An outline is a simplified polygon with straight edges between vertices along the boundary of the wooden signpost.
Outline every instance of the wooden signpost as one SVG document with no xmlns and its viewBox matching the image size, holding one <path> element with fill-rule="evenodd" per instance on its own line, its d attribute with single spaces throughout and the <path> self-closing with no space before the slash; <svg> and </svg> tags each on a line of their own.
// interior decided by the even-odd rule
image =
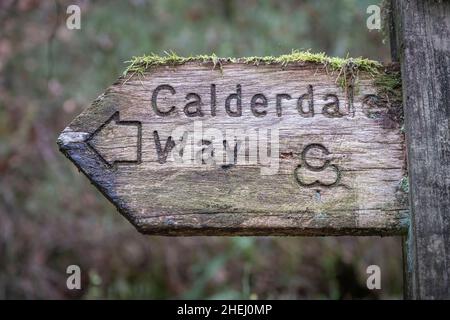
<svg viewBox="0 0 450 320">
<path fill-rule="evenodd" d="M 64 130 L 59 139 L 60 148 L 140 232 L 151 234 L 176 235 L 341 235 L 369 235 L 404 234 L 408 228 L 407 197 L 400 185 L 405 174 L 404 141 L 399 122 L 399 115 L 377 94 L 380 89 L 374 82 L 385 72 L 382 67 L 374 67 L 379 74 L 375 76 L 354 65 L 352 71 L 360 73 L 353 79 L 348 73 L 351 60 L 334 72 L 323 63 L 296 61 L 287 64 L 240 60 L 219 60 L 215 64 L 207 59 L 181 59 L 176 64 L 165 61 L 157 63 L 154 56 L 153 66 L 124 76 L 114 84 Z"/>
<path fill-rule="evenodd" d="M 164 58 L 153 56 L 134 59 L 127 74 L 110 87 L 62 132 L 58 141 L 61 150 L 141 233 L 171 235 L 398 235 L 404 236 L 405 297 L 419 299 L 450 298 L 450 129 L 449 125 L 450 87 L 450 1 L 422 0 L 393 0 L 389 3 L 392 58 L 401 64 L 403 90 L 400 94 L 399 78 L 391 71 L 375 63 L 359 59 L 346 61 L 307 53 L 295 53 L 277 58 L 219 59 L 215 57 L 180 58 L 173 55 Z M 401 100 L 402 95 L 405 112 L 404 126 Z"/>
<path fill-rule="evenodd" d="M 450 299 L 450 116 L 450 1 L 418 0 L 391 0 L 391 11 L 393 18 L 391 39 L 393 51 L 393 60 L 401 62 L 405 116 L 405 125 L 410 183 L 410 205 L 411 219 L 410 228 L 404 244 L 405 258 L 405 297 L 417 299 Z"/>
</svg>

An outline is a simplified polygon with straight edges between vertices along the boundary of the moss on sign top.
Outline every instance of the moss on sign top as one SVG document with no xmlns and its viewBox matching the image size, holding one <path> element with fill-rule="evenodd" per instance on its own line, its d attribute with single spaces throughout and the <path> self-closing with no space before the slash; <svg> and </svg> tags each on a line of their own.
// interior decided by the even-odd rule
<svg viewBox="0 0 450 320">
<path fill-rule="evenodd" d="M 340 71 L 350 69 L 356 71 L 364 71 L 372 74 L 376 74 L 382 65 L 378 62 L 360 57 L 358 58 L 348 58 L 330 57 L 323 53 L 312 53 L 309 51 L 302 51 L 294 50 L 289 54 L 274 56 L 266 56 L 262 57 L 256 56 L 237 58 L 222 58 L 218 57 L 214 54 L 208 55 L 198 55 L 186 57 L 182 57 L 173 52 L 167 52 L 162 56 L 154 54 L 133 57 L 128 63 L 129 64 L 124 72 L 124 76 L 129 73 L 135 74 L 136 73 L 141 74 L 151 67 L 161 65 L 179 65 L 184 63 L 197 61 L 203 63 L 212 63 L 214 68 L 223 64 L 221 63 L 244 63 L 257 65 L 262 64 L 278 64 L 284 67 L 290 64 L 306 62 L 321 64 L 332 71 Z"/>
</svg>

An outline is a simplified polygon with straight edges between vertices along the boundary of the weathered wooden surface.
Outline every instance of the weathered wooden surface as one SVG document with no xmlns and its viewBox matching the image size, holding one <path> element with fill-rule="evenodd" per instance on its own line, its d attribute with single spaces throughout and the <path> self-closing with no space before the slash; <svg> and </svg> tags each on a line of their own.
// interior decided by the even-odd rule
<svg viewBox="0 0 450 320">
<path fill-rule="evenodd" d="M 403 92 L 405 111 L 405 125 L 408 144 L 408 163 L 410 184 L 411 214 L 412 221 L 405 249 L 406 257 L 406 297 L 418 299 L 450 299 L 450 127 L 449 123 L 450 115 L 450 1 L 412 0 L 396 0 L 393 5 L 398 49 L 402 68 Z"/>
<path fill-rule="evenodd" d="M 60 148 L 142 233 L 180 235 L 232 234 L 249 235 L 343 235 L 347 234 L 374 235 L 405 234 L 409 219 L 404 193 L 399 186 L 405 171 L 404 146 L 399 124 L 392 120 L 385 109 L 372 95 L 378 93 L 371 76 L 360 74 L 357 88 L 343 90 L 336 82 L 337 73 L 331 74 L 321 65 L 306 63 L 282 67 L 278 65 L 249 65 L 241 63 L 229 63 L 213 70 L 211 64 L 193 62 L 178 66 L 159 66 L 128 79 L 120 79 L 114 84 L 64 130 L 59 139 Z M 245 140 L 235 143 L 233 136 L 213 138 L 210 134 L 224 133 L 233 129 L 245 130 L 249 135 L 249 141 L 268 137 L 269 148 L 275 156 L 270 161 L 245 147 Z M 180 155 L 204 155 L 195 163 L 180 163 Z M 203 135 L 177 136 L 177 132 L 197 132 L 201 125 Z M 197 147 L 184 146 L 182 153 L 180 146 L 186 141 L 195 141 Z M 237 158 L 241 151 L 249 153 L 244 162 Z M 220 154 L 220 146 L 225 146 L 224 154 Z"/>
</svg>

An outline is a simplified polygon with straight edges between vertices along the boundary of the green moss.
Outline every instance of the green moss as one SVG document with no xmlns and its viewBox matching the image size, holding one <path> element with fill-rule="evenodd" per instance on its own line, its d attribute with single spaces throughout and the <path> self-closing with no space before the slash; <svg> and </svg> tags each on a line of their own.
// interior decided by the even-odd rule
<svg viewBox="0 0 450 320">
<path fill-rule="evenodd" d="M 397 100 L 401 100 L 401 84 L 402 84 L 400 72 L 398 71 L 388 71 L 384 73 L 379 73 L 375 78 L 374 83 L 378 90 L 378 94 L 384 95 L 388 94 L 393 97 Z"/>
<path fill-rule="evenodd" d="M 129 61 L 126 62 L 129 64 L 124 73 L 124 75 L 137 73 L 142 74 L 149 68 L 153 66 L 164 65 L 180 65 L 189 62 L 213 63 L 213 68 L 217 67 L 221 67 L 223 63 L 243 63 L 256 65 L 265 64 L 278 64 L 282 67 L 286 67 L 290 64 L 306 62 L 320 64 L 332 71 L 339 71 L 339 75 L 347 77 L 349 73 L 353 74 L 363 70 L 373 75 L 377 74 L 381 64 L 378 62 L 363 58 L 348 58 L 330 57 L 322 53 L 312 53 L 309 51 L 302 52 L 294 49 L 290 54 L 275 56 L 269 56 L 261 57 L 257 56 L 238 58 L 222 58 L 218 57 L 214 54 L 210 55 L 200 55 L 185 57 L 181 57 L 171 51 L 162 56 L 154 54 L 134 57 Z M 345 78 L 342 82 L 346 83 Z"/>
<path fill-rule="evenodd" d="M 399 186 L 400 190 L 401 190 L 406 193 L 409 193 L 409 181 L 408 176 L 404 176 L 401 180 L 399 184 Z"/>
<path fill-rule="evenodd" d="M 301 51 L 293 50 L 290 54 L 282 55 L 275 57 L 276 56 L 256 57 L 257 56 L 238 59 L 245 63 L 253 64 L 257 65 L 262 64 L 279 64 L 282 66 L 286 66 L 292 63 L 307 62 L 321 64 L 333 71 L 340 71 L 345 68 L 350 67 L 360 71 L 365 71 L 374 74 L 378 72 L 378 68 L 382 65 L 375 61 L 359 57 L 360 58 L 350 58 L 330 57 L 322 53 L 312 53 L 308 51 L 303 52 Z"/>
<path fill-rule="evenodd" d="M 402 128 L 404 119 L 403 113 L 402 96 L 402 84 L 401 75 L 397 65 L 391 65 L 382 72 L 378 73 L 374 78 L 374 84 L 377 90 L 377 95 L 380 99 L 380 104 L 387 107 L 387 114 L 390 119 L 398 123 Z"/>
<path fill-rule="evenodd" d="M 215 54 L 209 55 L 198 55 L 186 57 L 181 57 L 172 51 L 168 51 L 170 52 L 165 52 L 165 55 L 161 56 L 153 53 L 149 55 L 137 56 L 132 57 L 131 60 L 127 61 L 128 65 L 123 74 L 126 75 L 130 73 L 135 74 L 135 73 L 142 74 L 149 68 L 154 66 L 165 65 L 180 65 L 189 62 L 193 62 L 195 61 L 203 63 L 212 63 L 214 68 L 222 63 L 226 61 L 231 62 L 235 62 L 236 59 L 230 58 L 218 58 Z"/>
</svg>

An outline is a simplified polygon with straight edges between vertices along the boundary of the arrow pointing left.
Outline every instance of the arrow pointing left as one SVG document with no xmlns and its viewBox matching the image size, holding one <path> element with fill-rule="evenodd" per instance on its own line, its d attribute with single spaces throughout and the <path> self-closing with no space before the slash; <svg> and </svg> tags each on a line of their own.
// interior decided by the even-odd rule
<svg viewBox="0 0 450 320">
<path fill-rule="evenodd" d="M 141 150 L 141 140 L 142 126 L 140 121 L 120 121 L 119 112 L 115 112 L 106 122 L 96 129 L 90 137 L 86 141 L 87 145 L 95 151 L 105 164 L 110 167 L 118 163 L 140 164 L 142 159 Z"/>
</svg>

